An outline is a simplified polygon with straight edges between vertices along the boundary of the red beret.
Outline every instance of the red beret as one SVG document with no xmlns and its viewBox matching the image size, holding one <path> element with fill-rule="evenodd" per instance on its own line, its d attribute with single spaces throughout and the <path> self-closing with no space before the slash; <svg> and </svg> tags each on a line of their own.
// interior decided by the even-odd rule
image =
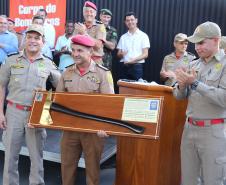
<svg viewBox="0 0 226 185">
<path fill-rule="evenodd" d="M 15 21 L 13 19 L 9 18 L 7 18 L 7 20 L 14 23 L 15 25 Z"/>
<path fill-rule="evenodd" d="M 95 44 L 94 40 L 89 36 L 85 35 L 77 35 L 73 37 L 72 36 L 71 40 L 73 44 L 77 44 L 82 45 L 88 47 L 93 47 Z"/>
<path fill-rule="evenodd" d="M 90 7 L 94 9 L 95 10 L 97 10 L 97 7 L 96 6 L 93 2 L 87 1 L 84 3 L 84 7 Z"/>
</svg>

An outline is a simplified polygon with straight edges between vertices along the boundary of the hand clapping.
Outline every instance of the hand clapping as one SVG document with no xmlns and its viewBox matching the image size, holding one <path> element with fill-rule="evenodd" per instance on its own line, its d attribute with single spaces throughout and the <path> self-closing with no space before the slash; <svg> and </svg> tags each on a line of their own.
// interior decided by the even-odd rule
<svg viewBox="0 0 226 185">
<path fill-rule="evenodd" d="M 196 76 L 197 76 L 195 71 L 196 70 L 192 68 L 191 71 L 189 71 L 184 68 L 178 68 L 175 72 L 177 82 L 178 82 L 180 89 L 183 88 L 184 88 L 188 85 L 190 85 L 196 80 Z"/>
<path fill-rule="evenodd" d="M 78 34 L 84 35 L 86 32 L 86 26 L 84 24 L 80 23 L 75 23 L 74 28 L 75 26 L 75 30 L 79 33 Z"/>
</svg>

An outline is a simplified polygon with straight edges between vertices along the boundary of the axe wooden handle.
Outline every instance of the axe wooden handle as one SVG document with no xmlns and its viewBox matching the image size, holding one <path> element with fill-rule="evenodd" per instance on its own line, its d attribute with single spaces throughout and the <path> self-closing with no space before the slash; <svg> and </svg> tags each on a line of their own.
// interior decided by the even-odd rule
<svg viewBox="0 0 226 185">
<path fill-rule="evenodd" d="M 77 111 L 64 106 L 53 102 L 50 107 L 50 110 L 62 113 L 69 115 L 83 118 L 107 123 L 119 126 L 124 127 L 138 134 L 142 134 L 143 133 L 145 129 L 144 127 L 135 125 L 124 121 L 110 118 L 94 115 L 93 114 L 89 114 Z"/>
</svg>

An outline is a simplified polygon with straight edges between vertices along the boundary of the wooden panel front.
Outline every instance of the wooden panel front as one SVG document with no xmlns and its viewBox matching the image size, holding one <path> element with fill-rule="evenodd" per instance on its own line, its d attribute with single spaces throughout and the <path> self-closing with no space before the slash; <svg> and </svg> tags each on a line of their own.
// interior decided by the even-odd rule
<svg viewBox="0 0 226 185">
<path fill-rule="evenodd" d="M 172 95 L 172 88 L 161 86 L 150 86 L 127 83 L 119 83 L 120 94 L 134 94 L 143 95 L 164 96 L 162 119 L 160 130 L 160 136 L 159 140 L 130 138 L 118 137 L 117 146 L 116 185 L 180 185 L 180 144 L 181 136 L 185 119 L 185 111 L 187 103 L 186 101 L 177 101 Z"/>
<path fill-rule="evenodd" d="M 130 123 L 144 127 L 146 128 L 143 134 L 137 134 L 130 130 L 122 127 L 106 123 L 70 116 L 62 113 L 51 111 L 51 116 L 54 124 L 48 125 L 43 125 L 39 123 L 43 107 L 47 96 L 47 92 L 43 92 L 43 97 L 42 101 L 34 101 L 31 114 L 30 121 L 33 125 L 37 127 L 41 127 L 57 129 L 87 132 L 94 133 L 100 130 L 105 130 L 108 134 L 113 135 L 128 136 L 132 137 L 147 138 L 152 138 L 157 139 L 158 137 L 159 126 L 162 119 L 159 119 L 158 123 L 132 122 L 130 120 Z M 163 101 L 161 97 L 155 96 L 142 96 L 120 95 L 107 95 L 89 94 L 67 93 L 53 93 L 53 98 L 54 102 L 58 103 L 67 107 L 81 112 L 113 119 L 121 120 L 122 116 L 123 107 L 125 98 L 127 97 L 139 99 L 140 98 L 144 98 L 161 99 L 161 103 Z M 161 114 L 161 108 L 160 110 L 160 116 Z"/>
</svg>

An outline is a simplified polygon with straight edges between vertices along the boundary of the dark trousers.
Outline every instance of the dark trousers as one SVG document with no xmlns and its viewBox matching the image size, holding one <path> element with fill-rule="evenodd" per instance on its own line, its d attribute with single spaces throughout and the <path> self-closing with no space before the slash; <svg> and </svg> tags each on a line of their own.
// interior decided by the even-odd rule
<svg viewBox="0 0 226 185">
<path fill-rule="evenodd" d="M 96 134 L 85 133 L 66 131 L 64 131 L 63 134 L 61 141 L 61 160 L 62 180 L 62 184 L 65 185 L 74 185 L 75 183 L 76 176 L 77 172 L 77 168 L 80 157 L 83 151 L 85 161 L 86 169 L 86 184 L 89 185 L 99 185 L 100 165 L 101 155 L 103 150 L 104 144 L 104 140 L 103 138 L 99 138 Z"/>
<path fill-rule="evenodd" d="M 137 80 L 141 78 L 143 78 L 143 64 L 137 63 L 139 64 L 132 64 L 126 65 L 122 62 L 120 62 L 119 77 L 120 79 L 124 79 Z"/>
</svg>

